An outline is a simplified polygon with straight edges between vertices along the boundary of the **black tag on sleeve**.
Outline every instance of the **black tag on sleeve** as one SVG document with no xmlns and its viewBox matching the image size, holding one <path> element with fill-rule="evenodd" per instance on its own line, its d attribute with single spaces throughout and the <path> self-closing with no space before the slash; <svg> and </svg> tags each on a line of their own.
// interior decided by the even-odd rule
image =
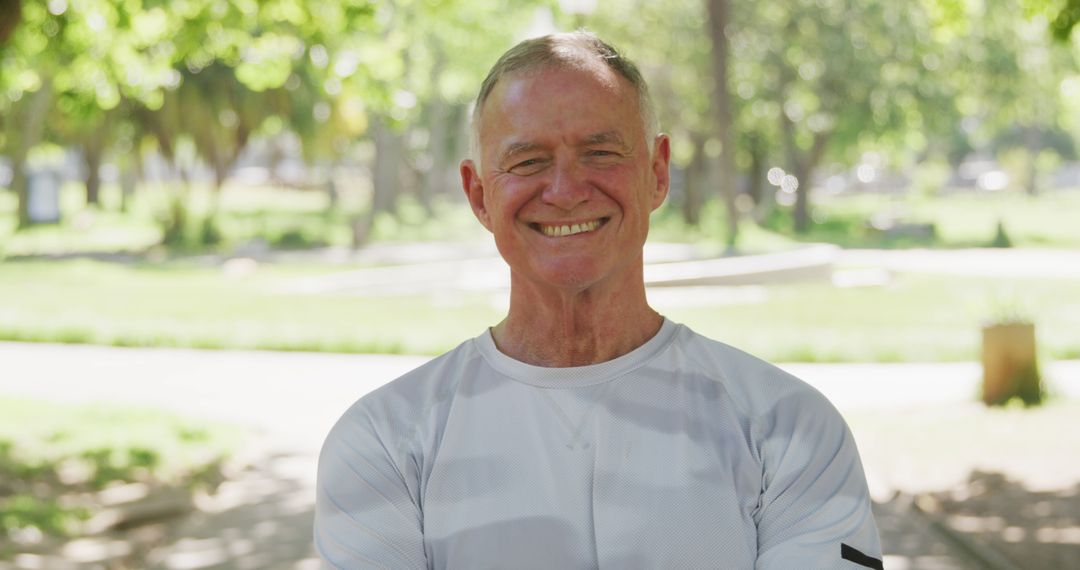
<svg viewBox="0 0 1080 570">
<path fill-rule="evenodd" d="M 883 564 L 882 560 L 871 557 L 848 545 L 841 543 L 841 558 L 852 562 L 861 566 L 878 570 L 884 570 Z"/>
</svg>

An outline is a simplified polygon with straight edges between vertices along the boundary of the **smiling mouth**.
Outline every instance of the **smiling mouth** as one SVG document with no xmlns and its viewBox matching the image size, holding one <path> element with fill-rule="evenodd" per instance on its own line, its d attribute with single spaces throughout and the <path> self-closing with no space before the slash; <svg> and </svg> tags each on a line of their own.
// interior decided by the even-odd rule
<svg viewBox="0 0 1080 570">
<path fill-rule="evenodd" d="M 603 217 L 592 221 L 570 224 L 558 224 L 530 223 L 529 226 L 533 229 L 549 237 L 562 237 L 595 231 L 605 224 L 611 219 L 608 217 Z"/>
</svg>

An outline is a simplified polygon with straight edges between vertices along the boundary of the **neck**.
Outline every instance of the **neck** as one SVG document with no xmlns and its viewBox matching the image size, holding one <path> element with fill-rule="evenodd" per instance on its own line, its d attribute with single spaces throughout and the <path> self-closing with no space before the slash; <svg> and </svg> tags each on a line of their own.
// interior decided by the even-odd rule
<svg viewBox="0 0 1080 570">
<path fill-rule="evenodd" d="M 662 324 L 662 317 L 647 304 L 642 278 L 625 280 L 617 287 L 605 287 L 602 283 L 576 291 L 548 290 L 525 284 L 512 275 L 510 309 L 507 318 L 491 330 L 499 351 L 520 361 L 539 366 L 552 367 L 582 366 L 607 361 L 627 353 L 644 344 L 658 332 Z"/>
</svg>

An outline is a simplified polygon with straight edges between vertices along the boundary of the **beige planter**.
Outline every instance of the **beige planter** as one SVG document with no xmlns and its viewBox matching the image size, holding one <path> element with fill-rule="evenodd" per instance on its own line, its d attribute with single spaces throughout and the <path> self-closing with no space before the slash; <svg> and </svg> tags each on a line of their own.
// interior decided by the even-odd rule
<svg viewBox="0 0 1080 570">
<path fill-rule="evenodd" d="M 1019 397 L 1027 405 L 1039 404 L 1043 394 L 1038 367 L 1034 323 L 1007 323 L 987 326 L 983 328 L 982 335 L 983 389 L 982 398 L 987 405 L 1002 405 L 1014 397 Z"/>
</svg>

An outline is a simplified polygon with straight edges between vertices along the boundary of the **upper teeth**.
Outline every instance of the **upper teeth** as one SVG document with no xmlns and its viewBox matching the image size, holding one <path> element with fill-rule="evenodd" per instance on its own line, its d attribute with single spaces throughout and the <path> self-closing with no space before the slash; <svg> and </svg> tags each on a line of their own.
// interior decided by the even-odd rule
<svg viewBox="0 0 1080 570">
<path fill-rule="evenodd" d="M 566 236 L 596 230 L 600 225 L 600 220 L 596 220 L 579 224 L 563 225 L 540 225 L 541 230 L 546 236 L 555 237 Z"/>
</svg>

